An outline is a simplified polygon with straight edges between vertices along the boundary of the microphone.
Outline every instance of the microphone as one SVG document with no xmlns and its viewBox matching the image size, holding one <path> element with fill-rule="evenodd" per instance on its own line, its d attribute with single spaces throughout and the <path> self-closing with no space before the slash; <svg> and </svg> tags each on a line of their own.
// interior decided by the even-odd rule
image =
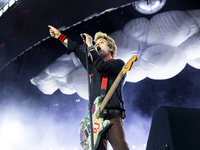
<svg viewBox="0 0 200 150">
<path fill-rule="evenodd" d="M 86 40 L 86 36 L 82 33 L 80 35 L 83 40 L 85 41 Z"/>
<path fill-rule="evenodd" d="M 86 37 L 82 32 L 80 35 L 84 43 L 85 43 L 86 39 Z M 92 41 L 92 44 L 95 45 L 95 43 L 96 42 Z"/>
</svg>

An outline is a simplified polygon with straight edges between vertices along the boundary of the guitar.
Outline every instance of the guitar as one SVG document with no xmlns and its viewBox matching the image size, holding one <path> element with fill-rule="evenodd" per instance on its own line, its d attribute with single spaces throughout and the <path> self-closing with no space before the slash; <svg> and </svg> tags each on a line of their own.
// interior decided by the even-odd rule
<svg viewBox="0 0 200 150">
<path fill-rule="evenodd" d="M 95 100 L 93 106 L 93 112 L 92 116 L 93 124 L 93 135 L 94 147 L 96 150 L 99 143 L 101 135 L 109 126 L 110 125 L 110 121 L 108 120 L 104 120 L 104 115 L 103 111 L 105 108 L 110 98 L 113 94 L 115 90 L 125 73 L 131 69 L 133 62 L 135 62 L 137 60 L 137 56 L 135 55 L 133 55 L 129 61 L 125 64 L 115 80 L 108 92 L 103 100 L 102 101 L 102 97 L 98 96 Z M 81 141 L 80 143 L 84 150 L 91 150 L 91 135 L 90 118 L 89 114 L 84 118 L 82 119 L 79 125 L 80 141 Z"/>
</svg>

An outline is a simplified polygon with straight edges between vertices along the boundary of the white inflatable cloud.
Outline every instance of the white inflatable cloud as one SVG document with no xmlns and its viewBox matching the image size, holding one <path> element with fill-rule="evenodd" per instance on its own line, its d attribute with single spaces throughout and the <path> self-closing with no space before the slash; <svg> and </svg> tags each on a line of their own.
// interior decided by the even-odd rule
<svg viewBox="0 0 200 150">
<path fill-rule="evenodd" d="M 191 66 L 197 69 L 200 69 L 200 10 L 194 10 L 190 11 L 173 11 L 161 13 L 156 15 L 149 20 L 145 18 L 140 18 L 134 19 L 126 24 L 123 30 L 117 31 L 109 35 L 114 38 L 117 44 L 118 48 L 117 58 L 119 58 L 127 62 L 134 53 L 138 56 L 138 60 L 133 65 L 132 69 L 127 74 L 126 81 L 133 82 L 138 82 L 147 77 L 152 79 L 165 80 L 173 77 L 182 71 L 187 63 Z M 73 54 L 69 55 L 64 55 L 58 59 L 37 76 L 31 79 L 31 83 L 38 87 L 44 94 L 51 94 L 58 89 L 65 94 L 72 94 L 76 92 L 84 99 L 88 99 L 87 75 L 85 70 Z"/>
</svg>

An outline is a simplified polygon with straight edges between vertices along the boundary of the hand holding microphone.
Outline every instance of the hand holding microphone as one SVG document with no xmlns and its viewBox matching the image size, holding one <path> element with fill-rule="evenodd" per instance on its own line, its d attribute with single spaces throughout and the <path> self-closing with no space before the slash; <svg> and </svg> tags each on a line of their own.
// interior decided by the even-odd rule
<svg viewBox="0 0 200 150">
<path fill-rule="evenodd" d="M 81 33 L 80 35 L 82 38 L 84 43 L 89 47 L 93 45 L 93 41 L 92 37 L 88 34 L 84 33 Z"/>
</svg>

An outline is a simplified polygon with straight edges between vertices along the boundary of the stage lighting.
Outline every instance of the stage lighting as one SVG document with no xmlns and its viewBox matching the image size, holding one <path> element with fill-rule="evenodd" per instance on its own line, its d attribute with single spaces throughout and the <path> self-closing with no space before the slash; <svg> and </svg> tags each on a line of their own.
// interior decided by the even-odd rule
<svg viewBox="0 0 200 150">
<path fill-rule="evenodd" d="M 132 145 L 132 149 L 136 149 L 136 146 L 134 145 Z"/>
<path fill-rule="evenodd" d="M 15 0 L 10 0 L 9 3 L 9 7 L 11 7 L 15 2 Z"/>
<path fill-rule="evenodd" d="M 10 7 L 16 2 L 19 0 L 10 0 L 8 1 L 1 7 L 0 8 L 0 18 L 3 14 L 4 13 L 8 10 L 9 6 Z"/>
<path fill-rule="evenodd" d="M 2 16 L 3 12 L 3 10 L 0 10 L 0 18 Z"/>
<path fill-rule="evenodd" d="M 132 3 L 133 7 L 139 12 L 143 14 L 153 14 L 157 12 L 161 9 L 162 9 L 165 4 L 167 0 L 139 0 L 141 1 L 136 1 Z"/>
<path fill-rule="evenodd" d="M 3 8 L 3 12 L 6 12 L 9 7 L 9 5 L 7 3 Z"/>
</svg>

